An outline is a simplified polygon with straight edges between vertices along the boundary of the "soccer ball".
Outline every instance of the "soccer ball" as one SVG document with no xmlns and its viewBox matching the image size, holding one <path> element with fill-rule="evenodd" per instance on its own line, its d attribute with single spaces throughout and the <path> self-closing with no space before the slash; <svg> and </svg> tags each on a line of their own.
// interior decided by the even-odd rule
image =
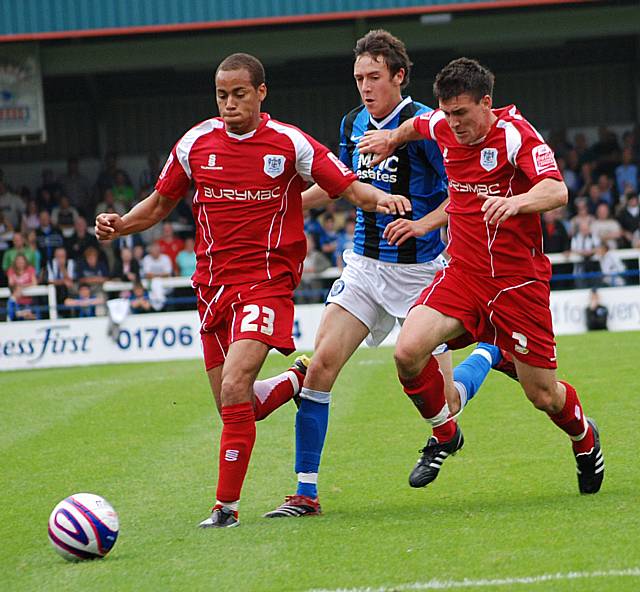
<svg viewBox="0 0 640 592">
<path fill-rule="evenodd" d="M 48 524 L 48 533 L 49 539 L 55 550 L 65 559 L 69 561 L 77 561 L 100 558 L 104 557 L 113 547 L 117 539 L 119 528 L 118 515 L 111 505 L 102 497 L 88 493 L 78 493 L 68 497 L 56 505 L 50 516 Z"/>
</svg>

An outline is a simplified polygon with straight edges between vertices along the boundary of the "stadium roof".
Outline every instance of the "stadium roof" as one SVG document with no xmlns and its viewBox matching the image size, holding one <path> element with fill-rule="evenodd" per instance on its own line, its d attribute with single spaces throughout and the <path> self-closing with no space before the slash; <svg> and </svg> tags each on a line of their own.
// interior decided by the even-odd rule
<svg viewBox="0 0 640 592">
<path fill-rule="evenodd" d="M 562 4 L 573 4 L 590 0 L 470 0 L 318 0 L 312 2 L 295 2 L 291 0 L 236 1 L 214 0 L 205 2 L 199 0 L 71 0 L 3 0 L 0 4 L 0 42 L 6 42 L 77 37 L 93 37 L 254 26 L 377 17 L 390 17 L 408 15 Z"/>
</svg>

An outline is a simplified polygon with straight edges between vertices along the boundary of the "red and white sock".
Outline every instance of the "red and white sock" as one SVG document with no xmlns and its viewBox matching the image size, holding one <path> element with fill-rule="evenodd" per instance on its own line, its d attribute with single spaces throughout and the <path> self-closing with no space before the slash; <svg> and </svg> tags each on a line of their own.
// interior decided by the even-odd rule
<svg viewBox="0 0 640 592">
<path fill-rule="evenodd" d="M 456 430 L 456 423 L 450 420 L 449 408 L 445 398 L 444 379 L 436 358 L 432 354 L 428 362 L 419 375 L 413 378 L 407 378 L 399 377 L 405 392 L 412 401 L 423 418 L 432 425 L 433 435 L 440 442 L 450 441 L 454 437 Z"/>
<path fill-rule="evenodd" d="M 555 415 L 549 414 L 550 418 L 557 426 L 568 434 L 573 442 L 572 445 L 575 453 L 587 453 L 591 451 L 595 443 L 593 431 L 587 422 L 579 399 L 575 388 L 567 382 L 559 381 L 565 386 L 566 392 L 566 397 L 565 404 L 561 412 Z"/>
<path fill-rule="evenodd" d="M 268 415 L 281 406 L 289 401 L 300 392 L 304 379 L 304 374 L 296 369 L 290 369 L 283 373 L 273 377 L 263 380 L 254 381 L 254 392 L 255 396 L 254 400 L 255 420 L 258 421 L 265 419 Z"/>
<path fill-rule="evenodd" d="M 227 504 L 238 501 L 248 466 L 252 450 L 256 437 L 256 430 L 253 406 L 251 402 L 223 406 L 222 411 L 223 427 L 221 437 L 219 460 L 219 473 L 216 497 L 219 503 Z"/>
</svg>

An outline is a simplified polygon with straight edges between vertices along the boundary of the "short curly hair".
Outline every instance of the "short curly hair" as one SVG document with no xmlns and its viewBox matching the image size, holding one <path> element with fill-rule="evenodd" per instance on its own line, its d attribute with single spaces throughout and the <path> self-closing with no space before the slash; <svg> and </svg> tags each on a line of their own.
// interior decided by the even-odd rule
<svg viewBox="0 0 640 592">
<path fill-rule="evenodd" d="M 492 96 L 495 77 L 491 71 L 472 58 L 461 57 L 450 62 L 437 74 L 433 87 L 433 93 L 437 100 L 448 100 L 463 94 L 468 94 L 478 103 L 485 95 Z"/>
<path fill-rule="evenodd" d="M 404 78 L 401 87 L 404 88 L 409 84 L 410 78 L 410 71 L 413 64 L 410 60 L 404 43 L 386 30 L 379 29 L 377 30 L 372 30 L 358 40 L 354 49 L 355 59 L 367 53 L 375 58 L 381 56 L 387 66 L 392 77 L 400 71 L 400 69 L 404 69 Z"/>
<path fill-rule="evenodd" d="M 225 58 L 219 65 L 215 72 L 216 78 L 219 71 L 231 71 L 244 69 L 249 73 L 252 86 L 257 89 L 260 85 L 265 83 L 265 71 L 261 62 L 255 57 L 249 54 L 243 53 L 235 53 Z"/>
</svg>

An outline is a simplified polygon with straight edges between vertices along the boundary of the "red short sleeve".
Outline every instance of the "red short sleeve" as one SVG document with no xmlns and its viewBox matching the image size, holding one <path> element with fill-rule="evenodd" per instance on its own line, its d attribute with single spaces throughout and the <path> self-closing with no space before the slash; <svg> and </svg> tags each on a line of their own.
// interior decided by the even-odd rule
<svg viewBox="0 0 640 592">
<path fill-rule="evenodd" d="M 176 147 L 174 147 L 165 164 L 160 174 L 157 182 L 155 188 L 159 193 L 168 198 L 176 200 L 181 199 L 185 194 L 189 188 L 191 181 L 184 168 L 176 155 Z"/>
<path fill-rule="evenodd" d="M 516 165 L 527 177 L 534 185 L 544 179 L 549 178 L 562 181 L 563 177 L 559 170 L 553 151 L 533 127 L 525 121 L 516 123 L 522 137 L 522 145 L 518 153 L 516 160 Z"/>
</svg>

